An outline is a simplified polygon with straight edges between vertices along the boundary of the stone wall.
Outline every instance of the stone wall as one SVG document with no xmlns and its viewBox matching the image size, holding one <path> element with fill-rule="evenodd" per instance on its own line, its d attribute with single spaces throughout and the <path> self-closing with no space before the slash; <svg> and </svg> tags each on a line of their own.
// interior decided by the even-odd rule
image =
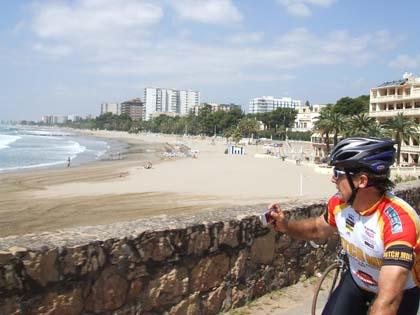
<svg viewBox="0 0 420 315">
<path fill-rule="evenodd" d="M 316 270 L 324 268 L 333 258 L 336 242 L 332 238 L 325 248 L 314 249 L 303 241 L 294 240 L 285 235 L 273 232 L 270 228 L 262 227 L 254 214 L 264 212 L 265 205 L 254 207 L 245 207 L 185 217 L 160 216 L 156 218 L 104 226 L 88 227 L 0 239 L 0 315 L 21 314 L 65 315 L 94 314 L 114 315 L 143 314 L 202 315 L 213 314 L 241 305 L 272 290 L 293 284 L 303 277 L 311 276 Z M 296 202 L 284 206 L 288 216 L 300 218 L 318 215 L 324 211 L 324 200 L 314 200 L 310 202 Z M 409 185 L 401 185 L 397 193 L 418 209 L 420 208 L 420 180 Z"/>
</svg>

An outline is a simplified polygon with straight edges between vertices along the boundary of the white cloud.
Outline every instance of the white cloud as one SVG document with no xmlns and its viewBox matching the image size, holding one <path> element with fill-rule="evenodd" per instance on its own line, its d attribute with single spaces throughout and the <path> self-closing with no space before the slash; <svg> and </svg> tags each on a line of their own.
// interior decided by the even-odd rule
<svg viewBox="0 0 420 315">
<path fill-rule="evenodd" d="M 389 66 L 395 68 L 405 70 L 410 72 L 411 71 L 415 69 L 419 69 L 420 67 L 420 54 L 413 56 L 406 55 L 404 54 L 405 55 L 400 55 L 390 62 L 389 61 Z"/>
<path fill-rule="evenodd" d="M 124 42 L 128 44 L 135 38 L 141 38 L 150 27 L 157 24 L 162 17 L 163 13 L 161 7 L 153 2 L 149 1 L 123 0 L 74 0 L 76 1 L 66 3 L 62 2 L 38 2 L 34 4 L 33 9 L 34 14 L 32 24 L 32 30 L 40 39 L 45 41 L 65 43 L 69 46 L 77 48 L 93 46 L 95 47 L 110 48 L 108 44 L 113 43 L 112 47 L 117 47 Z"/>
<path fill-rule="evenodd" d="M 212 24 L 223 24 L 238 23 L 242 21 L 243 17 L 238 9 L 231 0 L 170 0 L 170 4 L 181 19 L 190 20 L 197 22 Z"/>
<path fill-rule="evenodd" d="M 335 0 L 277 0 L 277 2 L 285 8 L 289 14 L 300 17 L 308 17 L 312 15 L 311 6 L 320 6 L 326 8 L 330 6 L 337 1 Z"/>
<path fill-rule="evenodd" d="M 32 46 L 38 53 L 59 58 L 65 56 L 76 57 L 79 64 L 84 65 L 83 71 L 104 74 L 110 76 L 130 76 L 151 82 L 166 80 L 171 87 L 179 82 L 190 82 L 192 87 L 207 83 L 217 84 L 224 82 L 243 80 L 266 81 L 270 79 L 277 81 L 291 78 L 288 72 L 307 65 L 337 65 L 341 64 L 364 65 L 378 53 L 377 41 L 384 43 L 392 36 L 386 32 L 361 34 L 357 36 L 347 31 L 339 31 L 318 35 L 304 28 L 293 29 L 275 39 L 266 37 L 265 33 L 255 32 L 220 36 L 220 40 L 210 42 L 203 38 L 195 40 L 194 28 L 185 29 L 185 25 L 172 29 L 168 37 L 157 31 L 150 36 L 156 28 L 169 25 L 161 25 L 164 10 L 168 4 L 179 9 L 183 6 L 191 5 L 188 16 L 192 17 L 196 10 L 202 12 L 196 16 L 210 16 L 219 12 L 219 21 L 226 21 L 227 17 L 234 18 L 237 13 L 233 14 L 223 8 L 234 8 L 231 1 L 215 0 L 181 0 L 168 2 L 163 1 L 107 0 L 75 0 L 66 5 L 61 2 L 40 2 L 35 6 L 32 25 L 38 41 Z M 331 3 L 317 0 L 318 5 Z M 228 46 L 223 38 L 229 40 Z M 243 18 L 237 14 L 236 19 Z"/>
<path fill-rule="evenodd" d="M 260 42 L 263 38 L 264 37 L 264 33 L 260 32 L 255 32 L 251 33 L 245 33 L 237 34 L 229 38 L 229 41 L 236 44 L 243 44 Z"/>
<path fill-rule="evenodd" d="M 62 57 L 70 55 L 72 51 L 71 47 L 63 45 L 47 45 L 40 43 L 36 43 L 33 47 L 34 50 L 40 53 L 53 57 Z"/>
</svg>

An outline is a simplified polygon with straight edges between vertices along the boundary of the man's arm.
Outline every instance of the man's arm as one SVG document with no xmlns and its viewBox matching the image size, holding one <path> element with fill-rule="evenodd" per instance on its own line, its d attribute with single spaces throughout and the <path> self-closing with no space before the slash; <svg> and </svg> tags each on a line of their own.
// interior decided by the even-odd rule
<svg viewBox="0 0 420 315">
<path fill-rule="evenodd" d="M 403 293 L 408 277 L 410 270 L 406 268 L 400 266 L 392 265 L 386 265 L 381 267 L 378 284 L 378 288 L 379 290 L 376 298 L 370 309 L 369 315 L 393 315 L 397 314 L 398 310 L 402 297 Z"/>
<path fill-rule="evenodd" d="M 332 235 L 336 230 L 336 228 L 331 226 L 325 221 L 324 216 L 299 220 L 294 220 L 290 221 L 286 218 L 284 214 L 280 209 L 278 204 L 271 204 L 268 209 L 272 210 L 271 215 L 273 222 L 275 230 L 279 232 L 283 232 L 288 234 L 295 238 L 308 240 L 319 239 L 325 239 Z"/>
</svg>

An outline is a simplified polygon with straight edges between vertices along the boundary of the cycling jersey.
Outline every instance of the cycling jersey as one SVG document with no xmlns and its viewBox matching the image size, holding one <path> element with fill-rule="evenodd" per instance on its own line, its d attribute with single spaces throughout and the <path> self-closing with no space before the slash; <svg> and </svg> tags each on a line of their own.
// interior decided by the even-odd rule
<svg viewBox="0 0 420 315">
<path fill-rule="evenodd" d="M 324 216 L 328 224 L 338 229 L 342 245 L 348 255 L 351 274 L 358 287 L 377 294 L 379 273 L 381 265 L 398 265 L 412 270 L 407 281 L 405 290 L 420 285 L 420 229 L 420 220 L 414 209 L 404 201 L 388 191 L 376 204 L 361 213 L 357 212 L 342 199 L 339 194 L 332 196 L 328 202 L 328 209 Z"/>
</svg>

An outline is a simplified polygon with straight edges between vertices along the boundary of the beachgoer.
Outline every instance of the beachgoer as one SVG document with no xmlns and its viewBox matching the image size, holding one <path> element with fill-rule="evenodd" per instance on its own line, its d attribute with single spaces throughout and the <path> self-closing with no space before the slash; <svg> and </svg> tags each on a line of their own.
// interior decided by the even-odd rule
<svg viewBox="0 0 420 315">
<path fill-rule="evenodd" d="M 389 179 L 390 167 L 395 161 L 395 142 L 383 139 L 354 137 L 343 140 L 336 145 L 329 156 L 329 164 L 335 167 L 332 180 L 339 192 L 329 199 L 327 211 L 319 217 L 300 220 L 287 220 L 277 203 L 269 205 L 275 230 L 289 234 L 294 237 L 304 239 L 326 239 L 338 231 L 343 248 L 346 252 L 349 260 L 349 269 L 342 278 L 338 287 L 332 294 L 322 314 L 359 315 L 359 314 L 382 315 L 416 315 L 419 306 L 420 288 L 420 221 L 414 209 L 403 200 L 397 197 L 389 190 L 395 186 Z"/>
<path fill-rule="evenodd" d="M 67 162 L 67 167 L 69 168 L 71 163 L 71 159 L 72 158 L 68 157 Z"/>
</svg>

